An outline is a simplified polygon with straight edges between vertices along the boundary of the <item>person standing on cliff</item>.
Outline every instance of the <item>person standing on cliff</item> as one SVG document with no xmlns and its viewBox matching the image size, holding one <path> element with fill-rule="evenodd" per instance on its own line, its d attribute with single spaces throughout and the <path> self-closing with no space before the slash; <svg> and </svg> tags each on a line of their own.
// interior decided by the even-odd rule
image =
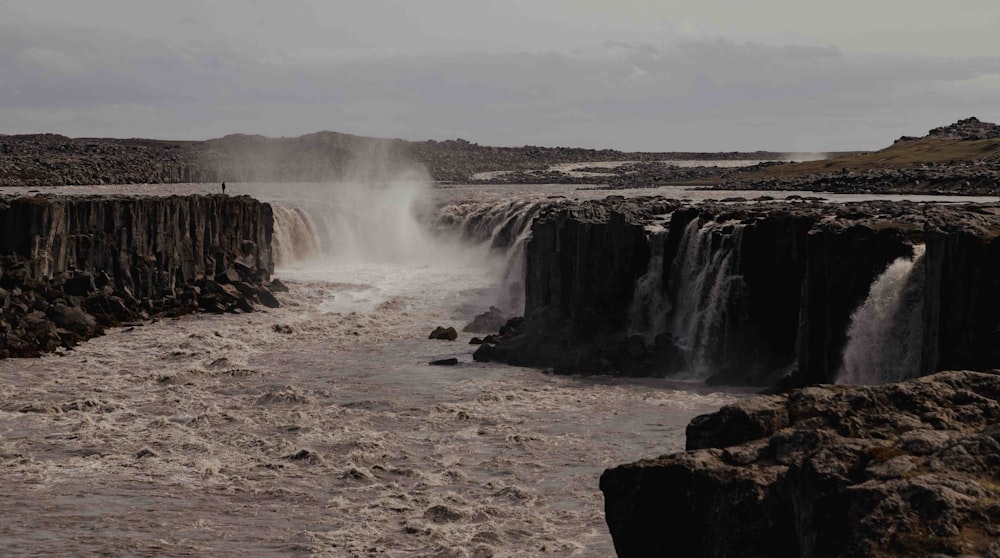
<svg viewBox="0 0 1000 558">
<path fill-rule="evenodd" d="M 225 182 L 222 182 L 221 187 L 222 193 L 225 194 L 226 186 Z"/>
</svg>

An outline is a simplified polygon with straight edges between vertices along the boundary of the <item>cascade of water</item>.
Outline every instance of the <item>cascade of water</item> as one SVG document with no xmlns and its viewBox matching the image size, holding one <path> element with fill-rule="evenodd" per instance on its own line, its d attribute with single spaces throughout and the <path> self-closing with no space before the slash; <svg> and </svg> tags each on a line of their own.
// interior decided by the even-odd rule
<svg viewBox="0 0 1000 558">
<path fill-rule="evenodd" d="M 650 240 L 651 254 L 648 268 L 645 274 L 637 281 L 629 314 L 630 322 L 629 335 L 642 335 L 648 347 L 653 345 L 655 338 L 667 330 L 667 315 L 671 309 L 670 303 L 666 295 L 663 282 L 664 250 L 667 230 L 661 227 L 651 232 Z"/>
<path fill-rule="evenodd" d="M 552 205 L 552 201 L 528 198 L 500 201 L 467 201 L 451 203 L 441 208 L 436 217 L 437 230 L 459 235 L 463 239 L 487 248 L 491 252 L 501 255 L 502 261 L 498 283 L 492 294 L 492 304 L 511 314 L 522 314 L 524 309 L 525 247 L 531 233 L 531 223 L 544 207 Z"/>
<path fill-rule="evenodd" d="M 678 252 L 678 257 L 671 274 L 671 284 L 676 286 L 675 307 L 670 328 L 677 343 L 687 356 L 687 373 L 702 379 L 714 372 L 714 367 L 726 353 L 726 335 L 730 309 L 738 305 L 744 292 L 743 277 L 738 274 L 740 257 L 739 248 L 744 227 L 738 223 L 734 225 L 711 222 L 702 225 L 696 219 L 686 227 Z M 731 227 L 731 231 L 721 230 L 725 227 Z"/>
<path fill-rule="evenodd" d="M 272 209 L 274 220 L 272 243 L 272 248 L 276 265 L 285 266 L 317 256 L 319 252 L 319 240 L 315 226 L 311 218 L 306 211 L 298 207 L 289 207 L 273 204 Z"/>
<path fill-rule="evenodd" d="M 865 301 L 852 315 L 843 358 L 843 365 L 836 383 L 847 384 L 878 384 L 899 381 L 919 375 L 922 367 L 923 303 L 923 290 L 925 278 L 925 269 L 922 263 L 926 245 L 916 245 L 912 257 L 898 258 L 875 280 Z"/>
<path fill-rule="evenodd" d="M 308 259 L 312 272 L 333 267 L 368 265 L 436 266 L 478 268 L 495 277 L 496 283 L 478 303 L 483 307 L 496 306 L 509 314 L 522 314 L 524 302 L 525 247 L 530 235 L 532 221 L 543 208 L 558 202 L 534 197 L 453 201 L 435 207 L 432 203 L 433 193 L 425 179 L 407 174 L 370 180 L 359 179 L 345 182 L 296 187 L 294 191 L 278 192 L 272 204 L 274 219 L 273 249 L 276 263 L 283 268 Z"/>
</svg>

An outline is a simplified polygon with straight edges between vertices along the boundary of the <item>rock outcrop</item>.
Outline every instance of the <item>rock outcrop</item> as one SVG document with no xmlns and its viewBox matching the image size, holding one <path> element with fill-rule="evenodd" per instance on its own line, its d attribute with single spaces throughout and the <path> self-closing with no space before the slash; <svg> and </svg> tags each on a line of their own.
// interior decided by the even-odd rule
<svg viewBox="0 0 1000 558">
<path fill-rule="evenodd" d="M 546 209 L 534 222 L 526 254 L 525 321 L 516 334 L 506 336 L 499 345 L 483 344 L 473 357 L 480 361 L 502 361 L 517 365 L 550 366 L 567 371 L 604 371 L 614 366 L 628 341 L 629 309 L 636 281 L 646 270 L 650 256 L 649 245 L 642 221 L 669 212 L 679 206 L 666 200 L 634 199 L 612 196 L 599 202 L 586 202 L 568 208 L 556 207 Z"/>
<path fill-rule="evenodd" d="M 792 369 L 794 385 L 832 382 L 840 369 L 852 313 L 865 301 L 872 283 L 895 259 L 913 254 L 915 244 L 926 244 L 923 291 L 923 355 L 913 375 L 952 368 L 986 369 L 1000 363 L 1000 208 L 993 206 L 920 205 L 906 202 L 703 204 L 687 207 L 660 198 L 628 199 L 614 198 L 546 209 L 535 221 L 527 248 L 525 322 L 517 334 L 477 350 L 476 358 L 575 372 L 592 372 L 634 375 L 670 375 L 681 370 L 723 383 L 769 385 Z"/>
<path fill-rule="evenodd" d="M 0 356 L 32 356 L 100 334 L 105 327 L 156 316 L 173 316 L 196 311 L 225 312 L 251 312 L 258 304 L 275 307 L 280 304 L 266 286 L 273 271 L 270 243 L 274 223 L 270 207 L 248 197 L 204 196 L 162 197 L 37 196 L 0 199 Z"/>
<path fill-rule="evenodd" d="M 599 483 L 605 496 L 606 517 L 619 556 L 783 557 L 1000 556 L 1000 370 L 987 373 L 943 372 L 910 381 L 876 387 L 818 385 L 782 395 L 752 397 L 693 420 L 687 428 L 687 452 L 620 466 L 604 472 Z"/>
<path fill-rule="evenodd" d="M 953 124 L 932 129 L 928 133 L 929 136 L 952 141 L 975 141 L 989 139 L 1000 139 L 1000 125 L 981 121 L 975 117 L 971 117 L 957 121 Z"/>
</svg>

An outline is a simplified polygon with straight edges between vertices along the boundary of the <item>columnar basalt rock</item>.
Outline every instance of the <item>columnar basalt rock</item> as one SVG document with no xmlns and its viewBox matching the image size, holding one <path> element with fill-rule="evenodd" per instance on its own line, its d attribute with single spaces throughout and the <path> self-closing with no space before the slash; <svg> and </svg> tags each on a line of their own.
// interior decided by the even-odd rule
<svg viewBox="0 0 1000 558">
<path fill-rule="evenodd" d="M 105 327 L 157 315 L 176 315 L 197 311 L 250 311 L 258 304 L 275 307 L 279 303 L 265 286 L 273 270 L 270 242 L 274 223 L 270 207 L 248 197 L 204 196 L 159 197 L 38 196 L 0 199 L 0 340 L 0 356 L 30 356 L 97 335 Z"/>
<path fill-rule="evenodd" d="M 980 370 L 996 366 L 1000 363 L 1000 230 L 990 217 L 969 213 L 965 227 L 929 231 L 926 236 L 928 249 L 926 258 L 929 292 L 925 300 L 924 362 L 929 364 L 924 368 L 963 368 Z"/>
<path fill-rule="evenodd" d="M 552 208 L 535 220 L 527 255 L 527 275 L 525 289 L 527 319 L 516 335 L 508 335 L 500 345 L 485 344 L 474 354 L 477 360 L 502 360 L 513 364 L 550 366 L 569 371 L 605 372 L 615 367 L 625 345 L 630 306 L 635 283 L 648 267 L 649 247 L 641 221 L 672 211 L 677 205 L 661 200 L 631 200 L 613 196 L 602 202 L 586 202 L 568 209 Z"/>
<path fill-rule="evenodd" d="M 923 353 L 916 375 L 954 367 L 984 369 L 1000 362 L 1000 257 L 1000 208 L 993 206 L 920 205 L 908 202 L 816 203 L 705 203 L 688 206 L 657 198 L 626 199 L 615 197 L 551 209 L 537 217 L 527 249 L 525 322 L 518 333 L 477 351 L 476 358 L 576 372 L 597 372 L 630 375 L 668 375 L 696 364 L 711 371 L 708 381 L 768 386 L 790 371 L 792 386 L 835 381 L 840 369 L 853 312 L 865 301 L 873 281 L 897 258 L 913 255 L 915 244 L 927 243 L 922 317 Z M 653 242 L 663 242 L 660 290 L 666 300 L 656 329 L 639 338 L 628 314 L 641 276 L 649 272 Z M 666 223 L 666 234 L 650 234 L 644 227 Z M 699 338 L 680 330 L 697 321 Z M 691 289 L 692 280 L 706 283 L 702 289 Z M 691 267 L 693 276 L 677 272 Z"/>
</svg>

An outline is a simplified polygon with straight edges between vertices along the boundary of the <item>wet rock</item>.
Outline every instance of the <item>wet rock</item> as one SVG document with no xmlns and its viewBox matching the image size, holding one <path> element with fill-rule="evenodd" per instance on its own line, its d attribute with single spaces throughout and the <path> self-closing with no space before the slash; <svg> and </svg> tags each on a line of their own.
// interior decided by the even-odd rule
<svg viewBox="0 0 1000 558">
<path fill-rule="evenodd" d="M 274 278 L 269 282 L 264 285 L 272 292 L 288 292 L 289 290 L 287 286 L 277 278 Z"/>
<path fill-rule="evenodd" d="M 439 366 L 452 366 L 458 364 L 458 359 L 453 357 L 452 358 L 440 359 L 429 362 L 430 365 Z"/>
<path fill-rule="evenodd" d="M 281 305 L 280 301 L 272 294 L 272 292 L 262 285 L 258 285 L 256 288 L 255 296 L 265 307 L 272 308 L 279 308 Z"/>
<path fill-rule="evenodd" d="M 97 330 L 98 326 L 96 320 L 80 308 L 70 307 L 61 303 L 57 303 L 51 306 L 48 316 L 57 327 L 64 328 L 85 337 L 93 336 Z"/>
<path fill-rule="evenodd" d="M 481 333 L 498 331 L 507 321 L 508 319 L 498 307 L 491 306 L 488 311 L 478 315 L 467 325 L 461 331 L 468 332 Z"/>
<path fill-rule="evenodd" d="M 314 451 L 307 449 L 302 449 L 294 453 L 284 456 L 284 459 L 291 461 L 310 463 L 316 463 L 322 460 L 320 456 Z"/>
<path fill-rule="evenodd" d="M 457 340 L 458 334 L 454 327 L 450 327 L 437 326 L 429 335 L 428 339 L 449 340 Z"/>
<path fill-rule="evenodd" d="M 465 517 L 465 514 L 460 511 L 445 505 L 436 505 L 427 509 L 424 514 L 424 518 L 434 523 L 450 523 L 461 520 Z"/>
</svg>

